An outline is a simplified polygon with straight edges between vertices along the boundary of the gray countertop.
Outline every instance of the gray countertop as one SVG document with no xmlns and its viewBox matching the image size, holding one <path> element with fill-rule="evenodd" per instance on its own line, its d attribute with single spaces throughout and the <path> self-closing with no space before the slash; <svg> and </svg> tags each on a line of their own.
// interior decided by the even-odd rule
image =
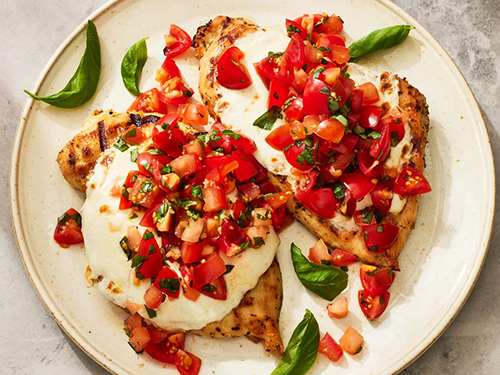
<svg viewBox="0 0 500 375">
<path fill-rule="evenodd" d="M 17 249 L 10 218 L 8 195 L 8 181 L 10 153 L 19 116 L 27 98 L 22 89 L 32 87 L 44 65 L 59 45 L 74 28 L 91 13 L 103 4 L 106 0 L 82 0 L 78 1 L 56 0 L 35 1 L 31 0 L 0 0 L 2 15 L 0 69 L 1 73 L 0 98 L 0 109 L 8 115 L 0 118 L 1 178 L 0 192 L 6 199 L 0 200 L 0 208 L 3 219 L 0 226 L 0 258 L 2 262 L 2 282 L 0 286 L 0 374 L 107 374 L 104 370 L 82 351 L 63 333 L 39 299 L 26 273 Z M 394 2 L 418 20 L 442 45 L 459 67 L 477 98 L 487 126 L 495 158 L 499 158 L 500 102 L 500 2 L 496 0 L 398 0 Z M 500 354 L 500 289 L 497 285 L 500 278 L 500 258 L 498 249 L 500 242 L 499 220 L 496 219 L 489 252 L 483 270 L 471 295 L 457 318 L 430 349 L 405 370 L 402 374 L 499 374 L 497 362 Z"/>
</svg>

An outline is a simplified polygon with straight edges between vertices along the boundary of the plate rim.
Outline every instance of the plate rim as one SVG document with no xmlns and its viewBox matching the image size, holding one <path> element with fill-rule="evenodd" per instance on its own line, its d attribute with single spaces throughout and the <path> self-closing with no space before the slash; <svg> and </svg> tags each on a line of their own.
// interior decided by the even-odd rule
<svg viewBox="0 0 500 375">
<path fill-rule="evenodd" d="M 481 130 L 478 140 L 486 146 L 481 153 L 484 157 L 486 177 L 491 179 L 486 203 L 493 208 L 485 216 L 483 235 L 480 241 L 482 256 L 476 259 L 468 278 L 456 302 L 442 320 L 431 329 L 430 333 L 424 341 L 391 367 L 384 369 L 392 373 L 399 373 L 416 361 L 428 348 L 434 344 L 455 319 L 465 304 L 476 284 L 484 264 L 490 246 L 495 215 L 496 197 L 496 177 L 494 171 L 494 158 L 490 139 L 484 118 L 476 98 L 463 74 L 449 54 L 436 38 L 414 18 L 400 7 L 389 0 L 376 0 L 376 2 L 398 15 L 403 16 L 416 26 L 428 45 L 442 53 L 447 66 L 458 80 L 461 86 L 466 89 L 462 94 L 472 99 L 469 103 L 473 113 L 478 114 L 481 121 L 477 128 Z M 29 248 L 22 235 L 25 231 L 21 222 L 21 210 L 18 197 L 18 165 L 21 148 L 21 140 L 27 124 L 27 119 L 33 108 L 34 98 L 28 97 L 17 125 L 12 148 L 9 175 L 9 191 L 10 211 L 14 234 L 21 259 L 31 282 L 41 301 L 60 327 L 84 353 L 105 369 L 115 374 L 130 373 L 119 364 L 111 361 L 107 356 L 92 345 L 65 317 L 56 307 L 48 290 L 44 286 L 31 257 Z M 84 19 L 61 43 L 51 56 L 39 74 L 32 88 L 32 92 L 37 92 L 51 68 L 57 61 L 68 46 L 84 29 L 89 20 L 94 21 L 101 16 L 110 8 L 116 5 L 131 0 L 110 0 L 101 6 Z"/>
</svg>

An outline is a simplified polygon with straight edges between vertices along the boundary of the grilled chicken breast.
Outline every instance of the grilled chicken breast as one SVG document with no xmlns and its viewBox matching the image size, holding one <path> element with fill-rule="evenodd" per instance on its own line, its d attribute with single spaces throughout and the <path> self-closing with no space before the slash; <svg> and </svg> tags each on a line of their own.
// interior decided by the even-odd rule
<svg viewBox="0 0 500 375">
<path fill-rule="evenodd" d="M 281 277 L 278 263 L 275 261 L 261 277 L 255 288 L 246 293 L 240 304 L 228 315 L 219 322 L 213 322 L 201 330 L 192 332 L 197 334 L 217 338 L 226 338 L 244 336 L 264 342 L 265 349 L 281 356 L 284 354 L 283 345 L 278 327 L 279 316 L 281 307 L 282 295 Z M 113 145 L 121 134 L 132 125 L 138 126 L 149 139 L 152 135 L 153 124 L 163 115 L 153 114 L 142 115 L 135 113 L 120 113 L 96 111 L 86 122 L 79 133 L 63 147 L 57 158 L 63 177 L 74 187 L 85 192 L 87 182 L 98 159 L 103 151 Z M 179 123 L 179 128 L 185 132 L 198 133 L 195 129 Z"/>
<path fill-rule="evenodd" d="M 380 254 L 368 251 L 364 241 L 360 226 L 355 230 L 347 230 L 343 227 L 336 226 L 332 221 L 324 219 L 314 214 L 307 209 L 295 198 L 288 200 L 287 207 L 294 217 L 310 231 L 322 239 L 332 248 L 340 248 L 357 256 L 361 261 L 379 266 L 391 266 L 394 270 L 399 270 L 397 259 L 413 228 L 417 215 L 419 199 L 418 195 L 408 196 L 403 210 L 397 214 L 388 214 L 383 218 L 383 223 L 397 225 L 400 229 L 397 241 L 385 252 Z M 218 60 L 227 49 L 234 44 L 235 40 L 257 31 L 258 27 L 250 21 L 244 19 L 219 16 L 200 28 L 193 39 L 193 45 L 197 50 L 196 56 L 200 59 L 200 75 L 199 90 L 203 101 L 215 119 L 220 120 L 221 106 L 220 102 L 222 97 L 216 75 Z M 409 126 L 411 130 L 411 150 L 404 150 L 409 157 L 409 163 L 422 173 L 424 168 L 425 148 L 429 126 L 428 109 L 425 98 L 419 91 L 408 83 L 405 79 L 395 76 L 398 84 L 398 89 L 399 105 L 409 116 Z M 279 191 L 291 191 L 292 187 L 287 180 L 287 176 L 283 176 L 269 173 L 270 180 Z M 382 73 L 378 83 L 382 91 L 389 86 L 390 73 Z"/>
</svg>

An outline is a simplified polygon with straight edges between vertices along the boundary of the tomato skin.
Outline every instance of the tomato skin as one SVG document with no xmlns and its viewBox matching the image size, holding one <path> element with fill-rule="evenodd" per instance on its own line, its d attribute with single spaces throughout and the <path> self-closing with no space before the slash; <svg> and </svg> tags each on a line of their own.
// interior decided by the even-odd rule
<svg viewBox="0 0 500 375">
<path fill-rule="evenodd" d="M 361 309 L 363 313 L 368 319 L 373 320 L 379 317 L 386 309 L 388 305 L 390 297 L 390 293 L 386 292 L 381 295 L 373 295 L 365 290 L 359 290 L 358 293 L 358 301 Z"/>
<path fill-rule="evenodd" d="M 282 107 L 285 101 L 287 100 L 290 93 L 290 89 L 288 85 L 284 82 L 277 79 L 275 79 L 270 81 L 268 100 L 268 109 L 272 108 L 273 106 Z"/>
<path fill-rule="evenodd" d="M 167 129 L 160 132 L 155 128 L 153 131 L 153 136 L 152 138 L 154 146 L 163 150 L 166 154 L 172 158 L 176 158 L 182 155 L 183 150 L 182 145 L 186 143 L 186 139 L 184 133 L 180 130 L 176 128 Z"/>
<path fill-rule="evenodd" d="M 210 283 L 222 275 L 226 270 L 226 266 L 224 262 L 216 252 L 214 252 L 207 257 L 204 263 L 200 263 L 193 268 L 193 288 L 199 288 Z"/>
<path fill-rule="evenodd" d="M 396 194 L 403 195 L 410 195 L 423 194 L 432 191 L 432 189 L 429 183 L 425 177 L 417 170 L 410 166 L 406 166 L 401 172 L 397 179 L 396 179 L 394 191 Z"/>
<path fill-rule="evenodd" d="M 382 124 L 379 128 L 379 132 L 381 135 L 381 137 L 375 140 L 372 144 L 370 148 L 370 155 L 377 160 L 384 161 L 387 157 L 390 150 L 391 144 L 391 139 L 390 128 L 389 124 Z"/>
<path fill-rule="evenodd" d="M 354 173 L 343 174 L 340 178 L 340 181 L 344 184 L 356 200 L 360 200 L 370 193 L 375 187 L 377 182 L 373 180 L 368 178 L 364 175 L 358 172 Z"/>
<path fill-rule="evenodd" d="M 276 150 L 281 151 L 285 149 L 285 148 L 293 143 L 293 140 L 290 134 L 290 126 L 288 122 L 283 125 L 275 128 L 267 135 L 265 139 L 268 144 Z"/>
<path fill-rule="evenodd" d="M 233 256 L 239 252 L 242 244 L 247 243 L 251 240 L 243 230 L 243 229 L 233 222 L 226 218 L 223 221 L 221 225 L 221 233 L 219 237 L 219 241 L 220 249 L 229 257 Z"/>
<path fill-rule="evenodd" d="M 319 79 L 313 78 L 307 82 L 305 87 L 303 96 L 304 114 L 307 115 L 313 115 L 330 114 L 330 110 L 328 105 L 328 101 L 329 95 L 322 92 L 329 90 L 327 84 Z"/>
<path fill-rule="evenodd" d="M 347 297 L 342 297 L 344 298 L 337 299 L 335 300 L 327 306 L 328 314 L 329 317 L 332 318 L 341 319 L 345 318 L 348 314 L 348 304 Z"/>
<path fill-rule="evenodd" d="M 157 289 L 166 294 L 170 297 L 173 298 L 178 298 L 180 291 L 180 286 L 178 287 L 176 291 L 172 292 L 173 291 L 166 288 L 162 288 L 160 282 L 162 282 L 169 279 L 179 280 L 180 283 L 179 277 L 170 267 L 166 266 L 161 270 L 156 279 L 154 283 L 154 285 Z"/>
<path fill-rule="evenodd" d="M 381 175 L 384 171 L 384 167 L 380 160 L 377 160 L 370 155 L 370 151 L 367 149 L 361 149 L 358 153 L 358 160 L 357 158 L 359 168 L 364 175 L 369 178 L 375 178 Z"/>
<path fill-rule="evenodd" d="M 299 200 L 303 198 L 305 196 L 312 190 L 315 184 L 316 180 L 318 176 L 318 173 L 313 170 L 306 173 L 301 173 L 295 194 L 295 195 Z"/>
<path fill-rule="evenodd" d="M 200 358 L 189 352 L 179 349 L 175 355 L 175 364 L 177 369 L 181 375 L 198 375 L 202 362 Z"/>
<path fill-rule="evenodd" d="M 202 168 L 202 165 L 199 158 L 196 154 L 186 154 L 178 157 L 171 162 L 172 168 L 177 175 L 182 178 L 189 175 L 194 173 Z"/>
<path fill-rule="evenodd" d="M 394 182 L 389 180 L 387 181 L 382 181 L 378 183 L 376 187 L 371 193 L 372 202 L 375 207 L 383 214 L 387 214 L 390 210 L 392 202 L 394 195 Z"/>
<path fill-rule="evenodd" d="M 376 87 L 373 83 L 369 82 L 367 82 L 363 84 L 356 87 L 356 90 L 359 90 L 363 92 L 363 105 L 370 105 L 375 103 L 379 101 L 379 95 L 378 91 Z"/>
<path fill-rule="evenodd" d="M 339 143 L 342 139 L 345 133 L 345 129 L 343 125 L 337 120 L 332 118 L 328 118 L 320 123 L 314 131 L 317 135 L 323 139 L 333 143 Z"/>
<path fill-rule="evenodd" d="M 258 170 L 254 164 L 250 161 L 247 155 L 239 151 L 235 151 L 231 154 L 238 163 L 238 168 L 234 172 L 235 178 L 239 181 L 246 181 L 250 179 L 255 176 L 258 172 Z"/>
<path fill-rule="evenodd" d="M 252 80 L 247 69 L 240 61 L 244 57 L 244 53 L 236 46 L 232 46 L 226 50 L 217 63 L 217 80 L 220 85 L 229 89 L 238 90 L 246 88 L 252 84 Z"/>
<path fill-rule="evenodd" d="M 150 208 L 158 203 L 163 198 L 164 194 L 163 190 L 159 186 L 156 181 L 148 177 L 143 176 L 139 175 L 136 180 L 132 188 L 130 189 L 128 197 L 129 201 L 136 205 L 142 206 L 146 208 Z M 144 191 L 145 188 L 148 191 Z"/>
<path fill-rule="evenodd" d="M 339 267 L 346 266 L 348 266 L 358 261 L 357 257 L 352 254 L 349 253 L 340 249 L 334 249 L 332 252 L 331 257 L 331 261 L 332 265 Z"/>
<path fill-rule="evenodd" d="M 291 64 L 296 68 L 300 68 L 304 65 L 305 61 L 305 49 L 303 41 L 299 34 L 295 33 L 291 37 L 291 39 L 287 47 L 285 53 L 289 54 Z"/>
<path fill-rule="evenodd" d="M 290 121 L 296 121 L 294 120 L 301 121 L 304 117 L 303 104 L 303 100 L 300 96 L 300 98 L 293 99 L 288 105 L 284 111 L 285 113 L 286 118 Z"/>
<path fill-rule="evenodd" d="M 328 18 L 328 19 L 324 20 L 320 26 L 321 30 L 326 33 L 334 33 L 338 34 L 339 33 L 343 30 L 343 23 L 341 19 L 337 15 L 333 14 Z"/>
<path fill-rule="evenodd" d="M 319 264 L 323 264 L 322 261 L 330 261 L 331 256 L 328 251 L 328 249 L 326 245 L 322 239 L 321 239 L 316 242 L 314 246 L 309 249 L 309 260 L 315 263 Z"/>
<path fill-rule="evenodd" d="M 184 343 L 185 333 L 178 333 L 170 335 L 162 339 L 160 338 L 165 335 L 162 333 L 151 333 L 152 328 L 148 328 L 151 337 L 151 341 L 145 348 L 146 353 L 156 360 L 168 364 L 175 364 L 175 355 L 178 350 L 184 350 Z M 161 341 L 157 342 L 157 341 L 161 339 Z"/>
<path fill-rule="evenodd" d="M 198 262 L 202 259 L 202 255 L 205 244 L 204 242 L 198 242 L 194 243 L 186 241 L 184 241 L 181 246 L 182 259 L 184 263 L 188 264 Z"/>
<path fill-rule="evenodd" d="M 364 289 L 369 293 L 373 295 L 381 295 L 387 291 L 392 284 L 396 275 L 392 268 L 390 267 L 379 268 L 375 266 L 368 265 L 362 264 L 360 268 L 360 277 L 361 283 Z"/>
<path fill-rule="evenodd" d="M 336 362 L 341 358 L 343 354 L 343 350 L 331 336 L 330 336 L 328 331 L 320 341 L 319 346 L 319 353 L 325 354 L 331 361 Z"/>
<path fill-rule="evenodd" d="M 356 156 L 354 152 L 349 153 L 337 155 L 334 158 L 334 162 L 329 164 L 323 165 L 321 167 L 321 171 L 320 175 L 322 180 L 326 182 L 334 182 L 338 178 L 342 176 L 345 169 L 347 169 Z"/>
<path fill-rule="evenodd" d="M 148 258 L 145 260 L 136 267 L 136 274 L 139 279 L 147 279 L 155 277 L 159 274 L 163 267 L 163 259 L 161 251 L 155 238 L 145 239 L 144 237 L 147 233 L 152 234 L 149 230 L 146 230 L 140 243 L 138 250 L 137 255 Z"/>
<path fill-rule="evenodd" d="M 285 151 L 284 150 L 285 157 L 287 160 L 289 164 L 298 169 L 304 171 L 308 171 L 312 169 L 314 165 L 309 165 L 305 160 L 303 165 L 298 163 L 297 159 L 300 155 L 300 154 L 305 150 L 306 146 L 304 142 L 301 146 L 296 146 L 298 145 L 294 144 Z"/>
<path fill-rule="evenodd" d="M 145 137 L 141 129 L 140 129 L 135 125 L 131 125 L 123 134 L 123 140 L 127 142 L 127 143 L 138 144 L 142 143 L 144 141 Z"/>
<path fill-rule="evenodd" d="M 182 118 L 184 122 L 188 124 L 207 125 L 209 116 L 208 109 L 204 105 L 196 103 L 188 103 L 184 105 L 179 105 L 178 111 Z"/>
<path fill-rule="evenodd" d="M 290 20 L 286 19 L 285 25 L 287 30 L 287 35 L 292 38 L 293 34 L 297 34 L 302 38 L 300 39 L 305 40 L 307 37 L 307 32 L 300 24 L 295 21 Z"/>
<path fill-rule="evenodd" d="M 373 252 L 380 253 L 386 250 L 397 240 L 399 231 L 399 227 L 394 225 L 388 224 L 374 224 L 363 227 L 363 237 L 368 250 Z"/>
<path fill-rule="evenodd" d="M 375 106 L 364 106 L 361 111 L 359 121 L 359 125 L 364 128 L 372 129 L 376 129 L 378 125 L 382 112 L 382 108 Z"/>
<path fill-rule="evenodd" d="M 332 219 L 335 215 L 336 200 L 332 190 L 329 188 L 323 188 L 321 189 L 313 190 L 308 194 L 300 200 L 304 205 L 308 209 L 315 214 L 323 218 L 328 219 Z"/>
<path fill-rule="evenodd" d="M 203 209 L 207 212 L 217 212 L 228 207 L 225 192 L 220 186 L 216 185 L 214 186 L 209 186 L 203 189 L 203 198 L 205 202 Z"/>
<path fill-rule="evenodd" d="M 148 113 L 149 112 L 153 112 L 165 114 L 167 113 L 167 109 L 163 102 L 159 100 L 160 95 L 159 91 L 155 88 L 145 92 L 137 97 L 128 109 L 128 111 L 138 112 L 141 111 Z"/>
<path fill-rule="evenodd" d="M 352 327 L 348 327 L 345 331 L 343 335 L 339 340 L 339 343 L 342 349 L 347 353 L 351 355 L 354 355 L 360 352 L 364 343 L 364 339 L 362 335 L 354 329 Z"/>
<path fill-rule="evenodd" d="M 192 43 L 190 35 L 181 28 L 173 24 L 170 27 L 170 36 L 171 36 L 178 40 L 173 45 L 169 47 L 165 47 L 164 52 L 165 56 L 169 58 L 175 57 L 185 52 L 190 47 Z"/>
<path fill-rule="evenodd" d="M 268 56 L 266 57 L 258 63 L 255 63 L 254 66 L 259 76 L 265 80 L 270 80 L 278 79 L 283 81 L 287 83 L 291 83 L 294 77 L 294 71 L 292 63 L 288 54 L 284 53 L 280 56 Z"/>
<path fill-rule="evenodd" d="M 70 208 L 60 217 L 58 218 L 58 222 L 55 230 L 53 238 L 61 247 L 68 247 L 69 245 L 81 243 L 84 241 L 82 232 L 81 227 L 81 216 L 74 208 Z"/>
<path fill-rule="evenodd" d="M 150 340 L 149 332 L 148 331 L 146 327 L 137 327 L 139 328 L 134 328 L 131 333 L 131 335 L 129 339 L 129 343 L 132 347 L 136 353 L 141 353 L 148 344 Z"/>
<path fill-rule="evenodd" d="M 163 293 L 153 284 L 148 289 L 145 293 L 144 296 L 144 300 L 147 307 L 151 309 L 155 309 L 159 307 L 163 301 Z"/>
<path fill-rule="evenodd" d="M 162 64 L 161 68 L 158 72 L 156 77 L 156 81 L 163 85 L 166 81 L 174 77 L 181 77 L 181 75 L 180 71 L 175 62 L 175 61 L 168 57 L 167 56 Z"/>
</svg>

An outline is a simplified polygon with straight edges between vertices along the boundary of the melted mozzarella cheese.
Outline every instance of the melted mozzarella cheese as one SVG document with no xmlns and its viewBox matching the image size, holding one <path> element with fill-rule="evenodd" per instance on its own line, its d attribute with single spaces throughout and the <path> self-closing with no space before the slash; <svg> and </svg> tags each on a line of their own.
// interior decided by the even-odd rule
<svg viewBox="0 0 500 375">
<path fill-rule="evenodd" d="M 142 215 L 131 219 L 132 209 L 118 210 L 119 198 L 110 196 L 109 192 L 115 184 L 122 185 L 129 171 L 135 168 L 136 164 L 130 161 L 130 149 L 124 152 L 109 148 L 97 163 L 93 174 L 88 183 L 87 198 L 81 211 L 85 246 L 93 278 L 99 280 L 98 287 L 109 300 L 122 307 L 126 307 L 127 301 L 144 305 L 144 294 L 151 284 L 150 280 L 137 281 L 135 273 L 119 243 L 130 225 L 138 225 Z M 224 276 L 227 287 L 227 297 L 225 301 L 215 300 L 202 294 L 195 303 L 185 298 L 182 291 L 178 299 L 166 300 L 157 310 L 157 317 L 150 319 L 144 307 L 138 312 L 159 327 L 171 331 L 200 329 L 212 322 L 220 320 L 239 304 L 245 293 L 255 287 L 260 277 L 269 268 L 274 258 L 280 241 L 271 226 L 264 245 L 257 249 L 249 247 L 239 255 L 229 258 L 221 255 L 226 264 L 234 265 L 232 271 Z M 178 265 L 174 263 L 170 266 L 178 272 Z M 106 166 L 102 160 L 111 160 Z M 139 226 L 142 233 L 145 229 Z"/>
</svg>

